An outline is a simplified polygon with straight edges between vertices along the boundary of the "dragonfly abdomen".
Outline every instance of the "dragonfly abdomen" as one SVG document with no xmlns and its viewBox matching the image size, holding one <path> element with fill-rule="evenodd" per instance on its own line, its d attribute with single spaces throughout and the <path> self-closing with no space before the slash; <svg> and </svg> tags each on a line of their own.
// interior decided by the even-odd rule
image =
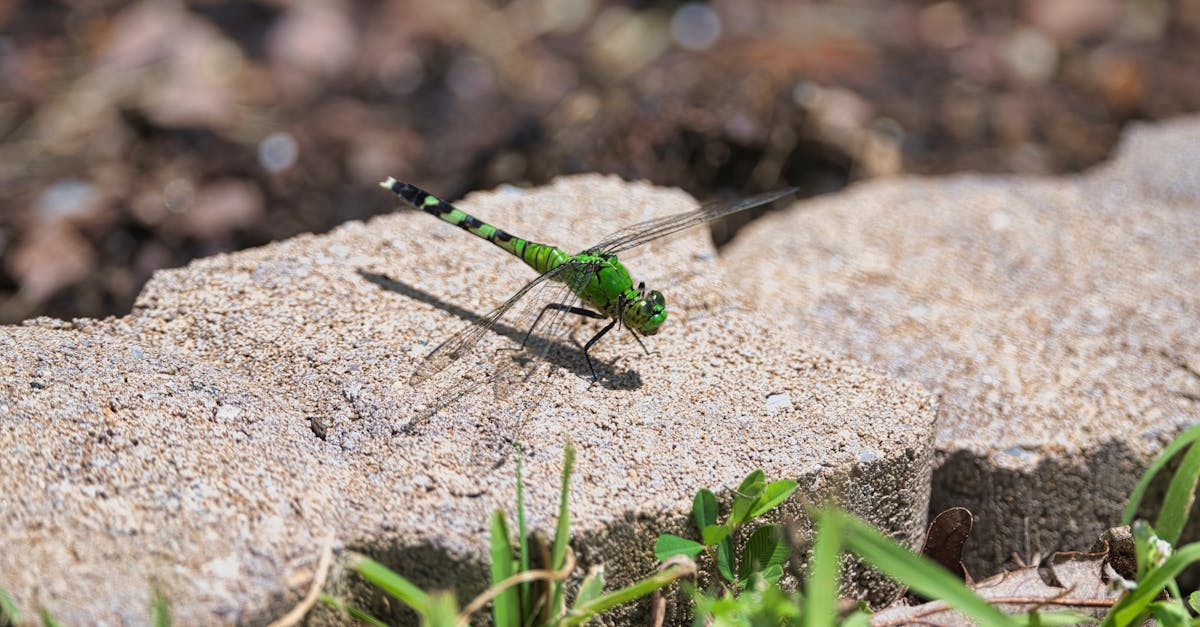
<svg viewBox="0 0 1200 627">
<path fill-rule="evenodd" d="M 512 235 L 465 212 L 432 194 L 412 184 L 402 182 L 390 177 L 380 185 L 391 191 L 411 206 L 421 210 L 490 242 L 519 258 L 539 273 L 544 273 L 557 267 L 569 259 L 569 255 L 560 248 L 531 241 Z"/>
</svg>

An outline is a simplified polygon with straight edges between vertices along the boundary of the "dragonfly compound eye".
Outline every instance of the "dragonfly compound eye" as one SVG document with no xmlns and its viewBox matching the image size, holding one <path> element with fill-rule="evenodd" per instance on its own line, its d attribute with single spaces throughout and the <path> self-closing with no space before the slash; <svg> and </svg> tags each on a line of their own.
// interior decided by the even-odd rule
<svg viewBox="0 0 1200 627">
<path fill-rule="evenodd" d="M 656 334 L 668 316 L 665 306 L 665 299 L 659 291 L 652 291 L 641 300 L 638 306 L 638 313 L 644 320 L 639 327 L 639 331 L 647 336 Z"/>
<path fill-rule="evenodd" d="M 655 290 L 651 292 L 643 298 L 639 304 L 639 311 L 647 320 L 663 312 L 665 308 L 665 300 L 663 296 L 660 292 Z"/>
</svg>

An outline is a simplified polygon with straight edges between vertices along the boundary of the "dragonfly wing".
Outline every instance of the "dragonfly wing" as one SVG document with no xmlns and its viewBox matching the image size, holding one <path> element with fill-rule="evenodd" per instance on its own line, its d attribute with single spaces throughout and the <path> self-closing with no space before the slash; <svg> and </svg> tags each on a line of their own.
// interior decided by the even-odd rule
<svg viewBox="0 0 1200 627">
<path fill-rule="evenodd" d="M 528 334 L 524 355 L 515 355 L 512 362 L 499 369 L 494 384 L 497 399 L 508 399 L 538 372 L 551 362 L 548 353 L 556 348 L 561 349 L 566 347 L 557 341 L 566 331 L 567 311 L 580 301 L 577 291 L 564 284 L 548 294 L 530 301 L 530 305 L 520 319 L 518 329 L 524 337 Z M 556 309 L 543 309 L 552 302 L 563 306 Z M 535 401 L 536 393 L 525 392 Z"/>
<path fill-rule="evenodd" d="M 481 345 L 490 328 L 517 341 L 525 341 L 522 351 L 497 351 L 496 363 L 479 378 L 470 377 L 466 371 L 453 378 L 439 377 L 437 383 L 424 386 L 429 396 L 410 427 L 424 422 L 446 407 L 458 402 L 489 382 L 493 398 L 482 402 L 500 402 L 507 408 L 503 413 L 516 421 L 508 426 L 518 439 L 526 419 L 532 415 L 549 378 L 534 375 L 543 372 L 552 358 L 547 354 L 553 350 L 570 349 L 568 345 L 558 341 L 570 325 L 565 322 L 569 308 L 576 305 L 589 268 L 579 263 L 567 263 L 532 282 L 495 310 L 435 348 L 412 376 L 414 388 L 445 370 L 459 370 L 452 366 Z M 507 314 L 513 321 L 504 323 L 505 330 L 495 329 L 499 320 Z M 564 307 L 546 309 L 553 302 Z M 499 358 L 501 353 L 511 356 L 511 360 Z"/>
<path fill-rule="evenodd" d="M 570 270 L 570 264 L 564 264 L 539 276 L 525 285 L 510 298 L 483 317 L 446 339 L 429 353 L 410 378 L 410 383 L 415 386 L 420 385 L 471 352 L 501 318 L 523 299 L 537 288 L 545 289 L 550 281 Z M 560 292 L 570 289 L 565 283 L 549 290 L 552 298 L 561 296 Z"/>
<path fill-rule="evenodd" d="M 768 204 L 786 196 L 794 194 L 799 188 L 789 188 L 769 192 L 734 202 L 722 201 L 709 202 L 696 209 L 649 220 L 633 225 L 609 235 L 589 250 L 616 254 L 694 226 L 714 220 L 724 216 Z"/>
</svg>

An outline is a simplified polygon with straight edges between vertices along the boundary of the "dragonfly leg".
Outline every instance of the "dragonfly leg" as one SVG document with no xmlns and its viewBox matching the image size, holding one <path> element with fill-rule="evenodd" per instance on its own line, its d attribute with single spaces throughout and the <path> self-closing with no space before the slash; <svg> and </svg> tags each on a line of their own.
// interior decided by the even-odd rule
<svg viewBox="0 0 1200 627">
<path fill-rule="evenodd" d="M 633 327 L 628 324 L 622 318 L 622 326 L 628 329 L 639 344 L 647 356 L 651 354 L 638 334 Z M 644 296 L 645 292 L 645 282 L 640 282 L 637 289 L 639 296 Z M 624 311 L 625 300 L 621 298 L 620 302 L 619 311 Z"/>
<path fill-rule="evenodd" d="M 594 383 L 598 379 L 588 352 L 591 346 L 593 345 L 611 329 L 612 329 L 619 319 L 614 318 L 583 346 L 583 353 L 592 375 Z"/>
<path fill-rule="evenodd" d="M 633 328 L 626 324 L 623 324 L 631 333 L 635 339 L 639 344 L 647 356 L 651 354 L 638 334 Z"/>
<path fill-rule="evenodd" d="M 604 319 L 608 316 L 587 309 L 555 303 L 550 303 L 544 307 L 526 333 L 521 344 L 521 348 L 525 347 L 532 332 L 538 325 L 541 319 L 548 310 L 563 311 L 586 317 L 597 319 Z"/>
</svg>

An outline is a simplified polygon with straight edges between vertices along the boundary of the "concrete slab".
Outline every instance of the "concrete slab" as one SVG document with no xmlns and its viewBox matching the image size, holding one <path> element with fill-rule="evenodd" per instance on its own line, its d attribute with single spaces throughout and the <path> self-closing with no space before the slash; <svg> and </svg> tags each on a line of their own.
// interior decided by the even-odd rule
<svg viewBox="0 0 1200 627">
<path fill-rule="evenodd" d="M 516 291 L 534 273 L 506 254 L 422 213 L 400 213 L 159 273 L 144 290 L 131 316 L 103 321 L 38 321 L 0 331 L 0 422 L 1 471 L 13 488 L 0 497 L 0 585 L 26 607 L 39 602 L 68 623 L 144 621 L 152 582 L 164 589 L 178 623 L 261 622 L 288 609 L 307 583 L 323 534 L 382 558 L 426 586 L 458 585 L 461 599 L 481 589 L 488 517 L 495 508 L 511 510 L 514 486 L 509 441 L 519 436 L 529 451 L 525 466 L 532 526 L 552 528 L 562 445 L 569 438 L 579 450 L 571 508 L 581 565 L 602 561 L 613 586 L 652 571 L 652 538 L 661 531 L 684 532 L 694 490 L 714 486 L 724 497 L 750 469 L 799 480 L 803 488 L 784 514 L 799 516 L 801 500 L 832 499 L 910 543 L 921 534 L 927 509 L 934 403 L 920 387 L 806 347 L 797 336 L 732 299 L 704 230 L 695 230 L 623 259 L 636 277 L 666 292 L 672 316 L 645 356 L 628 334 L 608 336 L 593 351 L 602 380 L 593 386 L 576 349 L 552 355 L 546 373 L 518 386 L 472 385 L 498 364 L 511 364 L 512 351 L 499 351 L 524 329 L 515 321 L 451 371 L 414 390 L 408 378 L 432 345 Z M 510 189 L 471 196 L 460 206 L 522 235 L 580 250 L 615 227 L 691 207 L 684 193 L 583 175 L 529 193 Z M 465 393 L 424 421 L 418 405 L 446 400 L 445 389 Z M 598 325 L 571 322 L 568 337 L 582 343 Z M 855 581 L 883 594 L 874 575 L 854 571 Z"/>
<path fill-rule="evenodd" d="M 724 253 L 731 274 L 726 279 L 746 296 L 748 307 L 804 338 L 801 342 L 869 363 L 926 386 L 940 397 L 937 442 L 940 465 L 934 476 L 933 509 L 963 505 L 977 514 L 976 533 L 967 548 L 976 569 L 994 569 L 1015 553 L 1028 560 L 1034 553 L 1086 547 L 1097 533 L 1114 523 L 1142 468 L 1176 432 L 1200 419 L 1200 379 L 1195 375 L 1200 349 L 1200 181 L 1194 165 L 1200 160 L 1200 117 L 1133 128 L 1113 161 L 1082 176 L 1057 178 L 959 176 L 947 179 L 905 179 L 865 184 L 751 225 Z"/>
</svg>

